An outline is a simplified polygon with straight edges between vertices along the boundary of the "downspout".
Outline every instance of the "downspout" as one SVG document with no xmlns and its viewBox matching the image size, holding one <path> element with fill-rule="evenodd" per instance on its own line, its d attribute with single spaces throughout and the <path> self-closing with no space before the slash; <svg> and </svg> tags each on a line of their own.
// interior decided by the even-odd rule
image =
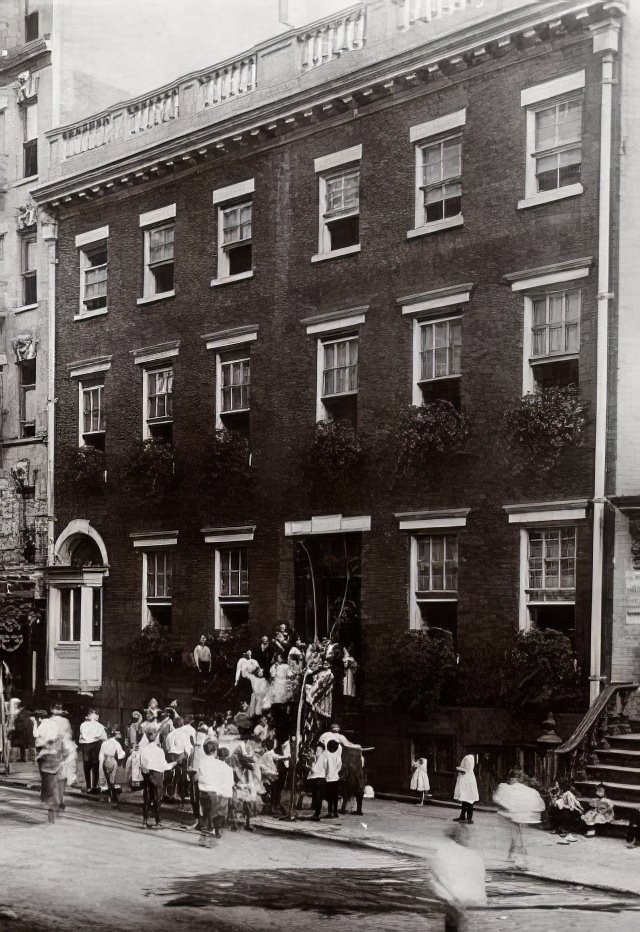
<svg viewBox="0 0 640 932">
<path fill-rule="evenodd" d="M 602 53 L 600 139 L 598 247 L 597 348 L 595 451 L 594 476 L 590 667 L 590 702 L 599 696 L 602 680 L 602 636 L 604 557 L 604 527 L 608 398 L 608 327 L 609 305 L 613 296 L 610 292 L 610 237 L 612 124 L 614 69 L 614 57 L 618 50 L 620 24 L 617 20 L 611 19 L 592 27 L 594 53 Z M 619 12 L 624 12 L 620 4 L 614 3 L 608 5 Z"/>
<path fill-rule="evenodd" d="M 54 559 L 55 527 L 55 504 L 54 481 L 55 449 L 55 368 L 56 354 L 55 350 L 56 328 L 56 269 L 57 221 L 46 218 L 43 223 L 43 237 L 48 249 L 48 306 L 47 310 L 48 340 L 47 401 L 47 565 L 53 565 Z"/>
</svg>

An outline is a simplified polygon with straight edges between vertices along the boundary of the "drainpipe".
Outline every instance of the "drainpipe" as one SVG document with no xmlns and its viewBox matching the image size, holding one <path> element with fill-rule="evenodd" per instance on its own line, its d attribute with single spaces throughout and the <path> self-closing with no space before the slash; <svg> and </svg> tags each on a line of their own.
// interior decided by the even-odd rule
<svg viewBox="0 0 640 932">
<path fill-rule="evenodd" d="M 48 306 L 47 310 L 48 338 L 47 403 L 47 565 L 53 565 L 54 559 L 55 527 L 54 509 L 55 507 L 54 490 L 55 420 L 55 346 L 56 330 L 55 323 L 56 301 L 56 269 L 57 221 L 45 217 L 42 225 L 44 241 L 47 245 L 48 273 Z"/>
<path fill-rule="evenodd" d="M 614 18 L 592 27 L 594 54 L 602 53 L 600 136 L 599 220 L 597 325 L 597 355 L 595 449 L 593 508 L 592 586 L 590 664 L 590 702 L 599 696 L 602 680 L 602 633 L 604 557 L 604 512 L 605 508 L 608 381 L 608 326 L 609 304 L 614 295 L 610 292 L 610 231 L 612 126 L 614 67 L 614 57 L 618 51 L 620 22 Z M 625 8 L 619 3 L 610 3 L 606 8 L 623 14 Z"/>
</svg>

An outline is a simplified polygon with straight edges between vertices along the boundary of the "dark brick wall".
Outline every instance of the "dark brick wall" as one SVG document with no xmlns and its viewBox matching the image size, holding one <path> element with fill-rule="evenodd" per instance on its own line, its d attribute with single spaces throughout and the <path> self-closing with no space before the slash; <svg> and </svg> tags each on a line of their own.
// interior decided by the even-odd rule
<svg viewBox="0 0 640 932">
<path fill-rule="evenodd" d="M 394 512 L 445 507 L 470 507 L 468 527 L 460 533 L 459 632 L 461 650 L 518 624 L 518 531 L 507 524 L 504 503 L 590 497 L 593 465 L 593 424 L 585 446 L 549 476 L 515 473 L 496 451 L 495 435 L 505 407 L 521 395 L 523 302 L 502 279 L 506 273 L 597 253 L 599 65 L 587 36 L 518 53 L 388 104 L 376 104 L 283 143 L 120 192 L 63 214 L 60 221 L 57 329 L 57 459 L 56 520 L 59 533 L 73 517 L 89 518 L 107 542 L 111 569 L 105 588 L 105 674 L 114 675 L 116 649 L 140 629 L 141 558 L 127 536 L 132 530 L 179 529 L 174 571 L 174 629 L 189 645 L 211 622 L 213 611 L 213 548 L 203 543 L 200 527 L 256 523 L 256 537 L 250 548 L 251 623 L 258 632 L 292 613 L 291 544 L 283 539 L 283 521 L 336 511 L 372 515 L 372 531 L 364 536 L 362 595 L 365 650 L 368 630 L 385 624 L 404 628 L 408 622 L 408 538 L 398 530 Z M 330 488 L 323 499 L 306 487 L 299 465 L 300 453 L 314 425 L 316 347 L 299 320 L 315 313 L 368 303 L 366 322 L 361 328 L 358 421 L 363 435 L 384 437 L 411 398 L 411 324 L 399 311 L 397 296 L 473 281 L 472 299 L 464 310 L 462 403 L 477 434 L 471 453 L 424 465 L 424 474 L 393 482 L 388 446 L 379 443 L 364 480 L 346 503 Z M 524 191 L 525 114 L 520 105 L 520 89 L 586 66 L 583 196 L 534 209 L 516 210 Z M 214 353 L 207 351 L 200 335 L 244 324 L 259 324 L 259 339 L 252 347 L 251 441 L 256 475 L 254 494 L 222 502 L 202 489 L 198 473 L 214 424 Z M 130 351 L 176 338 L 182 340 L 174 371 L 174 439 L 180 482 L 176 494 L 161 507 L 142 505 L 129 497 L 121 479 L 128 454 L 142 427 L 142 373 Z M 407 241 L 406 232 L 413 227 L 414 158 L 408 127 L 465 106 L 463 227 Z M 363 147 L 361 182 L 361 254 L 313 265 L 309 259 L 317 250 L 317 182 L 312 159 L 360 143 Z M 108 481 L 105 496 L 82 496 L 70 483 L 64 466 L 77 442 L 77 387 L 67 376 L 67 363 L 101 353 L 114 354 L 106 380 Z M 216 268 L 216 219 L 211 190 L 254 177 L 254 278 L 222 287 L 209 287 Z M 142 287 L 142 239 L 137 215 L 176 201 L 176 298 L 137 307 Z M 73 323 L 78 301 L 78 262 L 75 235 L 109 223 L 109 315 Z M 584 399 L 594 402 L 595 383 L 596 269 L 584 284 L 580 381 Z M 590 529 L 580 531 L 578 618 L 579 649 L 582 662 L 588 657 Z"/>
</svg>

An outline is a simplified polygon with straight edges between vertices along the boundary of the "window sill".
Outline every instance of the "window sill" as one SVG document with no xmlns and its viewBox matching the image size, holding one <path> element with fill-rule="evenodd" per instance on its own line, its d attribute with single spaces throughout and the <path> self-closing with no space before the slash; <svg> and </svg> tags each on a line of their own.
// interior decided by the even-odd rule
<svg viewBox="0 0 640 932">
<path fill-rule="evenodd" d="M 138 306 L 156 302 L 175 297 L 176 293 L 174 289 L 166 292 L 145 296 L 138 298 L 136 302 Z"/>
<path fill-rule="evenodd" d="M 439 232 L 440 231 L 459 227 L 464 225 L 463 214 L 459 215 L 430 223 L 429 223 L 411 230 L 407 231 L 407 239 L 410 239 L 421 236 Z"/>
<path fill-rule="evenodd" d="M 461 379 L 462 377 L 462 373 L 453 373 L 448 375 L 427 379 L 419 379 L 418 382 L 419 385 L 427 385 L 432 384 L 436 382 L 442 382 Z"/>
<path fill-rule="evenodd" d="M 37 182 L 39 177 L 37 173 L 36 175 L 29 176 L 21 179 L 13 183 L 11 186 L 13 188 L 19 187 Z"/>
<path fill-rule="evenodd" d="M 326 395 L 321 395 L 321 400 L 323 403 L 327 401 L 330 402 L 338 400 L 342 398 L 349 397 L 354 397 L 358 395 L 358 390 L 348 391 Z"/>
<path fill-rule="evenodd" d="M 233 275 L 220 278 L 215 278 L 211 280 L 211 287 L 215 287 L 232 283 L 239 281 L 248 279 L 254 277 L 254 270 L 251 270 Z"/>
<path fill-rule="evenodd" d="M 7 439 L 2 441 L 2 447 L 24 446 L 42 443 L 46 442 L 46 435 L 42 434 L 31 437 Z"/>
<path fill-rule="evenodd" d="M 360 243 L 355 245 L 335 250 L 329 252 L 316 254 L 311 257 L 311 262 L 314 263 L 337 258 L 348 255 L 360 253 L 361 249 Z"/>
<path fill-rule="evenodd" d="M 108 313 L 108 308 L 101 308 L 83 313 L 75 314 L 73 320 L 76 321 L 80 321 L 97 317 L 105 315 Z"/>
<path fill-rule="evenodd" d="M 529 357 L 529 364 L 533 366 L 557 363 L 562 362 L 575 361 L 579 360 L 579 353 L 568 353 L 564 354 L 560 354 L 537 357 Z"/>
<path fill-rule="evenodd" d="M 37 309 L 39 306 L 39 302 L 31 304 L 23 305 L 14 309 L 14 313 L 18 314 L 24 312 Z"/>
<path fill-rule="evenodd" d="M 577 196 L 583 193 L 584 189 L 582 183 L 578 183 L 570 185 L 550 191 L 540 193 L 526 197 L 518 202 L 518 210 L 538 206 L 568 198 Z"/>
</svg>

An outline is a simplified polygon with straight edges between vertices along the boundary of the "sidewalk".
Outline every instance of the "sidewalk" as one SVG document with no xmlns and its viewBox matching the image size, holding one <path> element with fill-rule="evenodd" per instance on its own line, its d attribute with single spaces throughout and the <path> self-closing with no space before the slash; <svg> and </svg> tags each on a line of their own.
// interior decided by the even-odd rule
<svg viewBox="0 0 640 932">
<path fill-rule="evenodd" d="M 436 804 L 420 805 L 375 799 L 364 801 L 364 815 L 360 817 L 349 811 L 338 820 L 310 821 L 310 811 L 305 809 L 294 822 L 267 816 L 259 816 L 252 821 L 259 831 L 334 842 L 348 846 L 367 847 L 413 857 L 428 859 L 434 854 L 438 842 L 454 832 L 457 839 L 482 854 L 488 870 L 510 870 L 508 851 L 510 840 L 510 824 L 496 813 L 482 811 L 475 813 L 473 825 L 461 825 L 451 821 L 457 814 L 457 808 Z M 570 845 L 558 845 L 556 836 L 535 827 L 526 827 L 525 840 L 528 852 L 528 875 L 555 881 L 602 888 L 640 896 L 640 849 L 627 850 L 621 838 L 599 837 L 589 839 L 582 837 Z M 36 764 L 13 763 L 11 775 L 0 774 L 0 783 L 38 790 L 40 782 Z M 141 793 L 124 789 L 120 799 L 123 805 L 141 806 Z M 88 799 L 89 804 L 97 805 L 96 797 L 87 797 L 80 790 L 84 783 L 80 767 L 77 786 L 68 791 L 71 796 Z M 177 814 L 175 808 L 167 807 L 166 816 Z"/>
</svg>

